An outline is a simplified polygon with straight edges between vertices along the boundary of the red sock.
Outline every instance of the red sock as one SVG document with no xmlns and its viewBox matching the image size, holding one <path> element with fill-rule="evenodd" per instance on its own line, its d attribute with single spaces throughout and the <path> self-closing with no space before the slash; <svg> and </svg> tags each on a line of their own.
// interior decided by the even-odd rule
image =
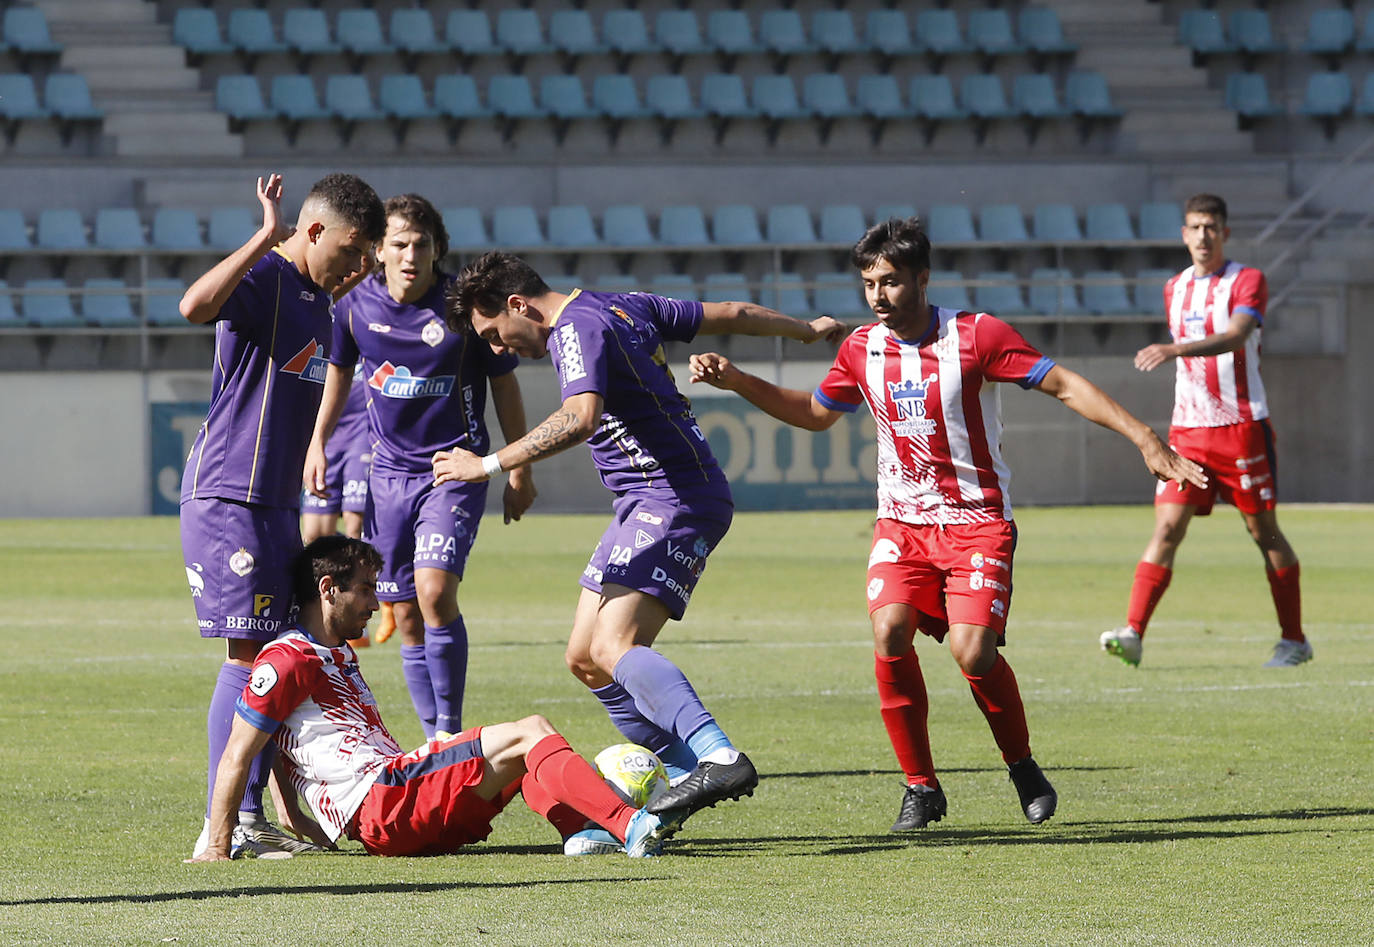
<svg viewBox="0 0 1374 947">
<path fill-rule="evenodd" d="M 559 802 L 531 775 L 527 773 L 518 783 L 525 802 L 530 808 L 551 823 L 558 831 L 561 837 L 565 838 L 584 829 L 587 818 L 568 805 Z"/>
<path fill-rule="evenodd" d="M 1301 622 L 1300 564 L 1295 563 L 1291 567 L 1276 570 L 1267 566 L 1266 571 L 1281 630 L 1282 638 L 1298 642 L 1306 641 Z"/>
<path fill-rule="evenodd" d="M 975 700 L 985 716 L 1005 762 L 1009 765 L 1030 755 L 1028 728 L 1017 682 L 1009 663 L 999 654 L 993 667 L 984 675 L 975 676 L 964 673 Z"/>
<path fill-rule="evenodd" d="M 556 803 L 562 804 L 603 827 L 624 842 L 627 825 L 637 811 L 623 802 L 607 785 L 587 761 L 573 751 L 562 735 L 553 734 L 537 742 L 526 756 L 527 780 L 533 779 Z"/>
<path fill-rule="evenodd" d="M 1142 638 L 1153 613 L 1169 584 L 1172 576 L 1172 569 L 1142 561 L 1137 564 L 1128 607 L 1127 622 Z"/>
<path fill-rule="evenodd" d="M 930 749 L 927 723 L 928 711 L 928 697 L 914 647 L 898 657 L 886 657 L 875 654 L 875 675 L 880 702 L 880 713 L 900 766 L 909 784 L 937 787 L 938 782 Z"/>
</svg>

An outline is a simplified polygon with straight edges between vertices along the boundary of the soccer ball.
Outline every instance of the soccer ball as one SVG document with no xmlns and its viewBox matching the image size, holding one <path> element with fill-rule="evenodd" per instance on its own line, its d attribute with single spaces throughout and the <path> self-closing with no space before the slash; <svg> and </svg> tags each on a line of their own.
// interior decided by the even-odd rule
<svg viewBox="0 0 1374 947">
<path fill-rule="evenodd" d="M 650 801 L 669 787 L 667 774 L 661 762 L 653 752 L 642 746 L 628 743 L 609 746 L 596 755 L 593 762 L 596 769 L 614 792 L 634 808 L 642 808 Z"/>
</svg>

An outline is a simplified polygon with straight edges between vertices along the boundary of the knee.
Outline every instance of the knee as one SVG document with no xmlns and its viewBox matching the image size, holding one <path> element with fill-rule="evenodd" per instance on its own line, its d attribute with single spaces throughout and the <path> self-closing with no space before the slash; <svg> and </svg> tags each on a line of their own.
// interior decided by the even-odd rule
<svg viewBox="0 0 1374 947">
<path fill-rule="evenodd" d="M 548 719 L 539 714 L 534 714 L 521 719 L 518 723 L 524 736 L 532 742 L 536 742 L 545 737 L 557 734 L 557 731 Z"/>
<path fill-rule="evenodd" d="M 587 686 L 595 686 L 595 682 L 603 676 L 586 649 L 570 647 L 564 652 L 565 663 L 571 673 Z"/>
<path fill-rule="evenodd" d="M 873 634 L 875 651 L 880 655 L 886 657 L 895 657 L 905 653 L 911 647 L 915 630 L 913 623 L 907 618 L 880 617 L 875 616 L 873 620 Z"/>
<path fill-rule="evenodd" d="M 974 676 L 981 676 L 991 670 L 997 660 L 998 654 L 996 636 L 990 632 L 986 633 L 952 634 L 950 640 L 950 650 L 952 656 L 964 674 Z"/>
</svg>

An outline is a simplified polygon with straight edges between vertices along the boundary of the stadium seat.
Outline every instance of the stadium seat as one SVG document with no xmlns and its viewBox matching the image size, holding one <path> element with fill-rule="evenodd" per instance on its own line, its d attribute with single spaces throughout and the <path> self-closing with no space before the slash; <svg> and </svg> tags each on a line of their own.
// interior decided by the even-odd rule
<svg viewBox="0 0 1374 947">
<path fill-rule="evenodd" d="M 540 81 L 539 102 L 544 111 L 554 118 L 566 121 L 596 117 L 598 113 L 588 105 L 581 80 L 575 75 L 566 75 L 557 74 L 544 76 Z"/>
<path fill-rule="evenodd" d="M 53 116 L 66 123 L 99 121 L 105 114 L 94 105 L 90 89 L 84 76 L 70 73 L 50 73 L 44 81 L 44 105 Z"/>
<path fill-rule="evenodd" d="M 1353 15 L 1350 10 L 1342 8 L 1314 9 L 1310 15 L 1306 41 L 1303 48 L 1306 52 L 1318 55 L 1339 56 L 1352 50 L 1355 44 L 1355 23 Z"/>
<path fill-rule="evenodd" d="M 750 245 L 764 243 L 754 208 L 746 204 L 728 204 L 717 207 L 712 216 L 712 230 L 713 242 L 719 245 Z"/>
<path fill-rule="evenodd" d="M 871 49 L 890 58 L 911 55 L 920 51 L 920 47 L 913 41 L 910 26 L 905 13 L 899 9 L 884 9 L 880 8 L 869 11 L 865 21 L 864 42 Z"/>
<path fill-rule="evenodd" d="M 813 12 L 811 20 L 810 41 L 815 48 L 832 56 L 858 54 L 866 51 L 866 46 L 860 42 L 853 19 L 849 11 L 841 9 L 823 9 Z"/>
<path fill-rule="evenodd" d="M 1136 273 L 1133 297 L 1134 310 L 1139 313 L 1157 313 L 1163 311 L 1162 292 L 1166 283 L 1177 273 L 1173 269 L 1142 269 Z"/>
<path fill-rule="evenodd" d="M 445 228 L 449 233 L 451 249 L 488 249 L 492 242 L 487 230 L 481 211 L 474 207 L 449 207 L 442 211 Z"/>
<path fill-rule="evenodd" d="M 37 89 L 32 78 L 28 74 L 17 73 L 0 75 L 0 117 L 12 123 L 28 120 L 50 118 L 49 112 L 39 103 Z"/>
<path fill-rule="evenodd" d="M 1077 70 L 1069 73 L 1065 83 L 1065 98 L 1067 105 L 1076 116 L 1087 119 L 1119 119 L 1123 113 L 1113 103 L 1108 85 L 1104 77 L 1096 72 Z"/>
<path fill-rule="evenodd" d="M 1037 205 L 1033 212 L 1033 223 L 1032 232 L 1036 241 L 1051 243 L 1057 243 L 1081 241 L 1083 237 L 1075 210 L 1069 204 L 1055 203 Z"/>
<path fill-rule="evenodd" d="M 933 122 L 963 119 L 968 118 L 968 112 L 956 105 L 952 85 L 948 76 L 943 74 L 913 76 L 910 82 L 909 99 L 912 111 L 919 117 Z"/>
<path fill-rule="evenodd" d="M 320 104 L 312 78 L 308 75 L 285 74 L 273 76 L 270 92 L 270 106 L 277 115 L 292 122 L 323 119 L 329 118 L 329 114 Z"/>
<path fill-rule="evenodd" d="M 285 11 L 282 22 L 282 41 L 295 54 L 305 56 L 337 54 L 343 52 L 343 46 L 333 38 L 324 10 L 316 8 L 293 7 Z"/>
<path fill-rule="evenodd" d="M 49 208 L 41 211 L 38 217 L 35 238 L 35 247 L 44 250 L 58 251 L 87 249 L 89 245 L 84 222 L 79 211 L 72 209 L 63 209 Z"/>
<path fill-rule="evenodd" d="M 702 302 L 754 302 L 754 297 L 745 275 L 740 273 L 711 273 L 704 279 L 702 289 Z"/>
<path fill-rule="evenodd" d="M 968 293 L 963 275 L 959 271 L 931 270 L 927 296 L 932 304 L 939 306 L 964 311 L 972 311 L 974 307 Z"/>
<path fill-rule="evenodd" d="M 976 281 L 981 284 L 974 287 L 974 305 L 977 311 L 991 313 L 997 315 L 1017 315 L 1026 314 L 1030 311 L 1015 274 L 1007 271 L 984 271 L 977 274 Z"/>
<path fill-rule="evenodd" d="M 1362 83 L 1359 96 L 1354 107 L 1355 114 L 1368 117 L 1374 114 L 1374 73 L 1368 73 Z"/>
<path fill-rule="evenodd" d="M 1236 72 L 1227 76 L 1225 91 L 1225 106 L 1238 113 L 1241 118 L 1247 120 L 1269 117 L 1282 114 L 1283 110 L 1271 100 L 1266 80 L 1263 74 L 1251 72 Z"/>
<path fill-rule="evenodd" d="M 275 117 L 275 112 L 268 108 L 262 97 L 262 90 L 255 75 L 221 75 L 216 81 L 215 104 L 217 110 L 227 114 L 233 120 L 238 122 L 269 119 Z"/>
<path fill-rule="evenodd" d="M 925 231 L 936 246 L 942 246 L 953 243 L 969 243 L 978 242 L 970 209 L 964 205 L 939 204 L 931 206 L 925 220 Z"/>
<path fill-rule="evenodd" d="M 177 10 L 173 20 L 173 41 L 195 56 L 228 54 L 233 51 L 233 46 L 226 42 L 221 32 L 220 24 L 215 11 L 211 8 L 183 7 Z"/>
<path fill-rule="evenodd" d="M 701 107 L 711 117 L 724 119 L 753 117 L 757 114 L 746 98 L 744 83 L 740 76 L 733 74 L 711 73 L 704 76 L 701 81 Z"/>
<path fill-rule="evenodd" d="M 510 54 L 519 57 L 549 53 L 553 48 L 545 39 L 542 24 L 537 11 L 530 9 L 516 9 L 506 8 L 499 11 L 496 18 L 495 35 L 497 45 Z"/>
<path fill-rule="evenodd" d="M 1093 270 L 1083 273 L 1083 298 L 1084 306 L 1093 313 L 1104 315 L 1132 314 L 1138 311 L 1135 304 L 1129 296 L 1123 274 L 1115 270 Z"/>
<path fill-rule="evenodd" d="M 1136 237 L 1127 208 L 1119 203 L 1103 203 L 1091 205 L 1086 209 L 1084 217 L 1084 235 L 1088 240 L 1104 243 L 1116 243 L 1134 241 Z"/>
<path fill-rule="evenodd" d="M 499 51 L 493 37 L 490 19 L 485 11 L 478 9 L 457 9 L 450 12 L 446 21 L 445 32 L 445 39 L 448 45 L 461 55 L 468 57 L 493 53 Z"/>
<path fill-rule="evenodd" d="M 548 238 L 550 243 L 557 247 L 580 248 L 596 246 L 600 244 L 600 238 L 597 233 L 589 210 L 583 205 L 556 205 L 549 208 L 548 215 Z"/>
<path fill-rule="evenodd" d="M 960 83 L 960 104 L 970 115 L 983 120 L 1001 119 L 1013 117 L 1017 114 L 1007 101 L 1001 79 L 995 74 L 973 74 L 964 77 Z"/>
<path fill-rule="evenodd" d="M 1195 54 L 1203 56 L 1235 52 L 1236 48 L 1227 37 L 1220 15 L 1215 9 L 1192 9 L 1181 12 L 1178 27 L 1178 37 L 1181 43 L 1189 47 Z"/>
<path fill-rule="evenodd" d="M 1356 49 L 1361 52 L 1367 52 L 1374 51 L 1374 9 L 1372 9 L 1366 14 L 1359 37 L 1356 42 Z"/>
<path fill-rule="evenodd" d="M 875 120 L 885 120 L 908 116 L 912 114 L 903 101 L 896 77 L 889 74 L 872 74 L 860 76 L 857 80 L 855 98 L 856 108 L 864 115 Z"/>
<path fill-rule="evenodd" d="M 868 225 L 859 206 L 852 204 L 822 206 L 819 217 L 819 231 L 818 236 L 821 243 L 831 244 L 852 245 L 865 231 Z"/>
<path fill-rule="evenodd" d="M 434 106 L 441 116 L 460 121 L 475 118 L 489 117 L 491 113 L 482 102 L 476 83 L 472 76 L 465 74 L 448 74 L 437 77 L 434 86 Z"/>
<path fill-rule="evenodd" d="M 24 320 L 31 325 L 40 328 L 72 328 L 84 325 L 84 321 L 78 316 L 73 306 L 68 286 L 63 279 L 33 279 L 25 283 L 21 297 Z"/>
<path fill-rule="evenodd" d="M 0 279 L 0 328 L 17 328 L 22 322 L 15 308 L 15 295 L 10 288 L 7 280 Z"/>
<path fill-rule="evenodd" d="M 636 291 L 640 288 L 637 280 L 632 275 L 617 273 L 605 273 L 595 278 L 591 286 L 596 292 L 609 293 L 627 293 Z"/>
<path fill-rule="evenodd" d="M 207 246 L 209 249 L 225 252 L 234 250 L 244 245 L 257 230 L 259 225 L 250 208 L 239 206 L 214 207 L 209 214 Z"/>
<path fill-rule="evenodd" d="M 154 214 L 151 230 L 151 246 L 158 249 L 188 252 L 198 252 L 205 249 L 200 222 L 195 212 L 189 209 L 175 208 L 159 208 Z"/>
<path fill-rule="evenodd" d="M 644 208 L 636 203 L 607 206 L 602 215 L 602 226 L 603 238 L 606 244 L 617 247 L 638 247 L 651 246 L 655 243 Z"/>
<path fill-rule="evenodd" d="M 17 53 L 24 55 L 55 55 L 62 52 L 63 46 L 52 39 L 46 16 L 41 8 L 30 6 L 20 6 L 12 4 L 5 9 L 0 34 L 4 46 Z"/>
<path fill-rule="evenodd" d="M 270 53 L 287 52 L 287 47 L 276 36 L 268 11 L 254 8 L 235 8 L 230 11 L 227 22 L 226 39 L 235 50 L 253 56 Z"/>
<path fill-rule="evenodd" d="M 622 120 L 647 117 L 653 113 L 640 101 L 637 87 L 632 76 L 625 74 L 608 73 L 597 75 L 593 81 L 591 101 L 594 110 L 610 119 Z"/>
<path fill-rule="evenodd" d="M 1178 204 L 1171 202 L 1150 202 L 1142 205 L 1139 212 L 1139 227 L 1141 239 L 1171 243 L 1179 241 L 1184 218 Z"/>
<path fill-rule="evenodd" d="M 0 209 L 0 251 L 8 251 L 27 250 L 32 247 L 26 222 L 21 212 L 13 209 Z"/>
<path fill-rule="evenodd" d="M 1060 20 L 1056 12 L 1046 7 L 1026 6 L 1019 11 L 1017 21 L 1017 32 L 1022 42 L 1033 52 L 1044 55 L 1055 55 L 1075 53 L 1079 47 L 1065 38 Z"/>
<path fill-rule="evenodd" d="M 728 57 L 764 51 L 762 47 L 755 39 L 753 30 L 747 11 L 735 9 L 718 9 L 710 12 L 707 16 L 705 32 L 706 43 L 717 53 Z"/>
<path fill-rule="evenodd" d="M 552 45 L 559 51 L 569 56 L 581 56 L 605 52 L 606 48 L 597 38 L 596 31 L 589 13 L 582 9 L 560 10 L 551 13 L 549 24 L 549 35 Z"/>
<path fill-rule="evenodd" d="M 1026 47 L 1018 41 L 1014 33 L 1011 18 L 1004 9 L 975 9 L 969 11 L 967 19 L 967 34 L 969 42 L 979 51 L 988 56 L 1003 56 L 1020 54 L 1026 52 Z"/>
<path fill-rule="evenodd" d="M 645 98 L 645 105 L 654 114 L 665 120 L 676 120 L 702 117 L 705 113 L 694 104 L 686 77 L 674 74 L 657 74 L 649 77 L 646 85 Z"/>
<path fill-rule="evenodd" d="M 762 12 L 759 17 L 759 43 L 768 51 L 780 57 L 785 57 L 813 52 L 815 48 L 808 38 L 800 13 L 794 9 L 769 9 Z"/>
<path fill-rule="evenodd" d="M 1256 55 L 1282 52 L 1286 47 L 1275 39 L 1268 12 L 1262 9 L 1253 8 L 1237 10 L 1231 14 L 1229 24 L 1231 41 L 1242 52 Z"/>
<path fill-rule="evenodd" d="M 145 320 L 151 326 L 175 326 L 184 327 L 188 324 L 179 311 L 180 301 L 186 290 L 186 286 L 181 280 L 173 278 L 150 278 L 144 284 L 143 309 Z"/>
<path fill-rule="evenodd" d="M 803 77 L 801 98 L 803 109 L 813 117 L 823 120 L 843 118 L 859 114 L 849 97 L 844 77 L 837 73 L 813 73 Z"/>
<path fill-rule="evenodd" d="M 329 75 L 326 80 L 323 106 L 335 118 L 346 124 L 365 121 L 379 121 L 386 117 L 385 113 L 374 103 L 367 76 L 355 74 Z"/>
<path fill-rule="evenodd" d="M 965 40 L 959 26 L 957 16 L 954 10 L 925 8 L 918 11 L 915 18 L 915 33 L 916 41 L 920 48 L 926 52 L 939 56 L 966 54 L 974 51 L 974 47 Z"/>
<path fill-rule="evenodd" d="M 1317 72 L 1308 77 L 1304 98 L 1300 110 L 1302 114 L 1318 118 L 1335 118 L 1349 112 L 1352 106 L 1352 90 L 1349 76 L 1342 72 Z"/>
<path fill-rule="evenodd" d="M 128 328 L 137 326 L 139 321 L 133 307 L 126 283 L 120 279 L 92 278 L 85 281 L 80 297 L 81 315 L 87 323 L 108 328 Z"/>
<path fill-rule="evenodd" d="M 647 291 L 654 294 L 680 300 L 699 300 L 700 295 L 692 277 L 687 274 L 661 273 L 650 277 L 647 286 Z"/>
<path fill-rule="evenodd" d="M 93 244 L 98 248 L 121 251 L 133 251 L 145 249 L 147 245 L 142 222 L 137 210 L 130 208 L 107 208 L 98 209 L 95 216 Z"/>
<path fill-rule="evenodd" d="M 815 286 L 812 296 L 813 311 L 830 315 L 837 318 L 847 318 L 871 316 L 871 312 L 864 301 L 860 291 L 860 282 L 852 272 L 824 272 L 816 274 L 814 282 Z"/>
<path fill-rule="evenodd" d="M 1060 103 L 1053 80 L 1047 73 L 1027 73 L 1018 75 L 1013 80 L 1011 105 L 1013 109 L 1023 115 L 1036 119 L 1049 119 L 1065 117 L 1070 114 L 1070 110 Z"/>
<path fill-rule="evenodd" d="M 812 311 L 808 293 L 803 284 L 802 276 L 794 272 L 782 272 L 767 275 L 762 279 L 758 297 L 760 305 L 788 314 L 796 315 L 809 313 Z"/>
<path fill-rule="evenodd" d="M 979 214 L 980 236 L 982 241 L 994 243 L 1006 243 L 1027 242 L 1029 238 L 1021 208 L 1015 204 L 984 205 Z"/>
<path fill-rule="evenodd" d="M 384 114 L 399 121 L 407 121 L 434 118 L 439 116 L 439 110 L 427 101 L 424 88 L 419 76 L 410 73 L 382 75 L 379 82 L 378 106 Z"/>
<path fill-rule="evenodd" d="M 659 239 L 663 244 L 674 247 L 708 246 L 711 242 L 702 211 L 698 205 L 672 205 L 663 207 L 659 216 Z"/>
<path fill-rule="evenodd" d="M 666 9 L 657 14 L 654 33 L 658 45 L 672 55 L 679 56 L 695 55 L 710 52 L 712 48 L 703 39 L 699 23 L 695 13 L 689 9 Z"/>
<path fill-rule="evenodd" d="M 381 20 L 377 12 L 369 8 L 339 10 L 336 21 L 336 37 L 341 46 L 349 53 L 357 57 L 378 56 L 393 52 L 394 48 L 384 37 Z"/>
<path fill-rule="evenodd" d="M 1061 268 L 1034 268 L 1031 273 L 1028 296 L 1031 310 L 1042 315 L 1080 315 L 1086 312 L 1079 298 L 1077 288 L 1069 271 Z"/>
<path fill-rule="evenodd" d="M 398 8 L 393 10 L 390 17 L 388 34 L 392 46 L 404 53 L 413 56 L 444 53 L 449 51 L 449 46 L 438 37 L 433 20 L 427 10 L 419 9 Z"/>
<path fill-rule="evenodd" d="M 656 52 L 660 47 L 650 38 L 647 24 L 642 13 L 636 9 L 609 9 L 602 19 L 602 41 L 612 52 L 622 56 L 629 56 Z"/>
<path fill-rule="evenodd" d="M 798 98 L 796 87 L 791 77 L 787 75 L 764 74 L 753 78 L 751 93 L 751 100 L 755 111 L 764 118 L 774 121 L 794 120 L 808 117 L 808 113 L 802 108 Z"/>
<path fill-rule="evenodd" d="M 535 103 L 533 95 L 528 79 L 523 75 L 499 75 L 491 77 L 488 87 L 488 106 L 493 114 L 506 119 L 522 119 L 543 117 L 544 113 Z"/>
<path fill-rule="evenodd" d="M 492 230 L 494 241 L 498 246 L 506 248 L 526 248 L 543 246 L 546 242 L 544 235 L 533 207 L 526 205 L 499 206 L 493 210 Z"/>
<path fill-rule="evenodd" d="M 770 206 L 766 216 L 765 231 L 767 241 L 774 244 L 793 245 L 810 245 L 816 243 L 817 237 L 809 209 L 805 205 L 795 204 Z"/>
</svg>

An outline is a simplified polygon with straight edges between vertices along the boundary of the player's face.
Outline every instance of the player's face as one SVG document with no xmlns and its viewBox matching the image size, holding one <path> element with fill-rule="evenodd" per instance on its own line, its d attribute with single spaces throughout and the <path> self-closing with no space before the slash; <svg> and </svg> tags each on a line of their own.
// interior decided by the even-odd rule
<svg viewBox="0 0 1374 947">
<path fill-rule="evenodd" d="M 361 271 L 371 249 L 369 242 L 360 232 L 338 224 L 312 224 L 311 242 L 307 251 L 307 265 L 311 278 L 326 291 L 332 293 L 345 281 Z"/>
<path fill-rule="evenodd" d="M 547 339 L 548 333 L 541 319 L 518 297 L 512 297 L 513 302 L 498 313 L 483 313 L 474 307 L 471 319 L 474 331 L 498 354 L 512 352 L 523 357 L 537 359 L 544 357 L 548 350 Z"/>
<path fill-rule="evenodd" d="M 862 270 L 861 275 L 866 302 L 882 324 L 902 338 L 918 336 L 924 331 L 930 315 L 925 293 L 930 271 L 914 273 L 908 267 L 895 265 L 881 258 L 872 265 Z"/>
<path fill-rule="evenodd" d="M 1224 261 L 1224 244 L 1229 235 L 1229 229 L 1214 214 L 1191 212 L 1186 214 L 1182 234 L 1183 241 L 1188 250 L 1194 266 L 1200 271 L 1211 272 L 1219 268 Z"/>
<path fill-rule="evenodd" d="M 378 259 L 382 265 L 389 293 L 396 301 L 411 303 L 423 296 L 434 285 L 437 248 L 431 235 L 415 226 L 411 221 L 399 216 L 390 216 L 388 220 L 386 233 L 378 249 Z"/>
<path fill-rule="evenodd" d="M 365 569 L 356 575 L 348 587 L 334 586 L 326 598 L 325 621 L 327 630 L 345 639 L 360 638 L 372 614 L 380 608 L 375 589 L 376 573 Z"/>
</svg>

